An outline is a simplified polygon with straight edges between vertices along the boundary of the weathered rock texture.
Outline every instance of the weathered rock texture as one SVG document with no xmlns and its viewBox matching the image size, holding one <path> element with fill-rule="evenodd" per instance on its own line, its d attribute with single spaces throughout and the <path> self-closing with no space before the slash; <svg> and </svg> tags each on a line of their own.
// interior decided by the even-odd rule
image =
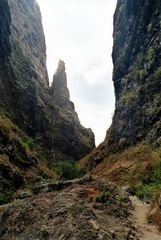
<svg viewBox="0 0 161 240">
<path fill-rule="evenodd" d="M 97 151 L 100 155 L 96 154 L 96 159 L 99 161 L 110 153 L 116 153 L 125 149 L 130 146 L 133 146 L 143 141 L 158 148 L 161 143 L 161 70 L 161 8 L 160 1 L 144 0 L 146 1 L 134 0 L 118 0 L 114 18 L 114 36 L 113 59 L 114 68 L 113 73 L 113 79 L 115 91 L 116 101 L 115 111 L 112 124 L 110 128 L 107 132 L 106 140 Z"/>
<path fill-rule="evenodd" d="M 33 149 L 31 142 L 36 145 L 36 151 L 41 152 L 41 158 L 45 158 L 48 163 L 58 160 L 77 160 L 92 150 L 94 146 L 94 136 L 91 130 L 81 126 L 73 105 L 69 99 L 69 93 L 67 88 L 66 79 L 65 66 L 63 62 L 60 63 L 51 88 L 49 86 L 48 76 L 46 66 L 46 51 L 45 40 L 41 20 L 41 14 L 36 0 L 1 0 L 0 5 L 0 95 L 1 122 L 0 129 L 0 161 L 6 164 L 12 162 L 12 167 L 8 168 L 7 172 L 13 171 L 15 164 L 20 171 L 25 168 L 22 162 L 27 161 L 29 165 L 34 165 L 36 161 L 32 159 Z M 27 154 L 26 148 L 23 143 L 30 145 L 32 154 Z M 13 175 L 13 179 L 16 174 L 8 174 L 9 176 Z M 20 162 L 16 159 L 21 159 L 21 164 Z"/>
<path fill-rule="evenodd" d="M 134 228 L 129 218 L 131 209 L 131 204 L 127 196 L 111 186 L 93 181 L 92 182 L 79 184 L 75 183 L 61 190 L 38 194 L 22 200 L 16 200 L 9 204 L 0 208 L 0 236 L 2 240 L 10 240 L 19 239 L 23 240 L 30 239 L 36 240 L 41 239 L 53 239 L 60 240 L 64 239 L 79 240 L 101 240 L 99 239 L 110 240 L 114 239 L 119 240 L 132 239 L 137 240 Z M 95 201 L 96 197 L 102 193 L 102 191 L 107 191 L 109 194 L 107 199 L 103 203 Z"/>
<path fill-rule="evenodd" d="M 41 17 L 37 3 L 33 0 L 27 1 L 11 1 L 4 1 L 2 8 L 5 16 L 2 19 L 2 21 L 6 18 L 6 25 L 2 31 L 1 39 L 2 43 L 2 56 L 7 62 L 2 70 L 1 77 L 1 90 L 0 99 L 8 108 L 17 124 L 22 127 L 25 132 L 30 136 L 39 139 L 41 138 L 46 147 L 50 150 L 54 148 L 63 153 L 77 159 L 90 151 L 94 146 L 94 138 L 91 130 L 87 130 L 81 126 L 74 110 L 74 105 L 69 100 L 69 93 L 66 84 L 65 66 L 63 66 L 61 70 L 61 63 L 59 66 L 52 85 L 52 95 L 51 97 L 46 67 L 46 54 L 45 41 L 41 21 Z M 71 116 L 73 111 L 74 117 L 69 118 L 66 114 L 66 107 L 65 98 L 72 107 L 71 110 Z M 56 145 L 51 146 L 51 138 L 54 138 Z M 64 140 L 66 142 L 61 141 L 61 144 L 58 144 L 59 139 Z M 6 53 L 8 55 L 8 59 L 4 58 Z M 82 142 L 80 141 L 84 133 L 84 138 Z M 2 22 L 1 27 L 5 25 Z M 63 109 L 63 113 L 61 112 L 61 108 Z"/>
<path fill-rule="evenodd" d="M 69 91 L 67 87 L 67 78 L 65 70 L 65 64 L 64 62 L 60 60 L 58 66 L 57 70 L 53 78 L 53 81 L 51 87 L 51 93 L 54 101 L 57 105 L 63 107 L 61 108 L 66 108 L 67 105 L 69 105 L 70 101 Z"/>
<path fill-rule="evenodd" d="M 64 62 L 60 60 L 55 75 L 54 75 L 52 84 L 50 90 L 51 95 L 54 106 L 56 105 L 58 109 L 59 116 L 57 119 L 58 128 L 59 132 L 59 137 L 61 132 L 62 136 L 61 140 L 60 137 L 55 140 L 55 145 L 62 150 L 70 155 L 71 155 L 76 159 L 80 159 L 86 153 L 91 151 L 94 147 L 94 135 L 90 129 L 83 128 L 80 124 L 77 113 L 75 112 L 75 108 L 73 102 L 70 101 L 69 91 L 67 87 L 67 79 L 65 69 L 65 64 Z"/>
<path fill-rule="evenodd" d="M 160 93 L 161 87 L 161 83 L 160 79 L 161 75 L 161 62 L 160 58 L 161 54 L 161 36 L 160 32 L 161 24 L 161 6 L 159 1 L 145 0 L 147 1 L 119 0 L 117 6 L 114 18 L 114 37 L 113 60 L 114 66 L 113 79 L 115 88 L 116 102 L 116 108 L 108 144 L 109 148 L 118 148 L 129 145 L 133 145 L 144 139 L 151 143 L 161 143 L 161 97 Z"/>
</svg>

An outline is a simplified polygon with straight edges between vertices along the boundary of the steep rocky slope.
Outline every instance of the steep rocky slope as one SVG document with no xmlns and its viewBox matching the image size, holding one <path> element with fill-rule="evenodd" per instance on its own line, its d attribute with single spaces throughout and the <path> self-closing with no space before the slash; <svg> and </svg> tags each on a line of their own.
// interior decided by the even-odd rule
<svg viewBox="0 0 161 240">
<path fill-rule="evenodd" d="M 77 160 L 91 151 L 94 146 L 94 135 L 90 129 L 86 129 L 81 126 L 77 115 L 74 109 L 74 104 L 70 102 L 68 88 L 67 90 L 65 67 L 64 62 L 60 63 L 51 88 L 49 84 L 48 76 L 46 66 L 46 51 L 45 40 L 41 20 L 41 14 L 36 0 L 1 0 L 0 5 L 0 104 L 0 192 L 11 190 L 19 187 L 30 180 L 35 179 L 36 175 L 40 177 L 49 176 L 53 174 L 45 167 L 45 163 L 50 164 L 58 160 Z M 59 93 L 61 87 L 61 95 Z"/>
<path fill-rule="evenodd" d="M 161 97 L 160 93 L 161 87 L 161 30 L 161 6 L 159 1 L 145 0 L 146 1 L 122 0 L 118 0 L 114 18 L 114 44 L 112 57 L 114 66 L 113 75 L 113 79 L 115 91 L 116 101 L 115 111 L 112 124 L 107 133 L 105 140 L 94 153 L 91 158 L 92 164 L 97 164 L 106 158 L 106 163 L 100 167 L 107 172 L 114 172 L 116 169 L 116 175 L 127 168 L 135 163 L 139 165 L 139 169 L 144 171 L 147 164 L 153 160 L 158 160 L 161 156 L 161 151 L 159 150 L 161 143 Z M 136 171 L 132 176 L 138 175 Z M 158 153 L 153 156 L 153 151 Z M 144 160 L 144 167 L 141 167 Z"/>
</svg>

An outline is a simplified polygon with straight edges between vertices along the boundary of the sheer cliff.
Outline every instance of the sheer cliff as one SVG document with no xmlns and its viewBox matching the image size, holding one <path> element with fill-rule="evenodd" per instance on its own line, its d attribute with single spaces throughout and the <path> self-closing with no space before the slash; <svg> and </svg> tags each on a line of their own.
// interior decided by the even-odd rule
<svg viewBox="0 0 161 240">
<path fill-rule="evenodd" d="M 80 123 L 77 115 L 74 109 L 74 104 L 70 101 L 65 70 L 65 65 L 61 60 L 51 88 L 49 84 L 48 76 L 46 66 L 46 51 L 45 40 L 41 20 L 41 14 L 36 0 L 1 0 L 0 5 L 0 99 L 0 192 L 12 186 L 19 188 L 26 180 L 24 179 L 27 173 L 30 180 L 34 179 L 34 174 L 42 177 L 50 175 L 44 165 L 45 163 L 50 164 L 58 160 L 77 160 L 91 151 L 94 147 L 94 135 L 91 130 L 83 127 Z"/>
<path fill-rule="evenodd" d="M 160 43 L 161 37 L 160 31 L 161 25 L 161 6 L 159 1 L 131 1 L 118 1 L 117 7 L 114 18 L 114 39 L 113 58 L 114 66 L 113 79 L 115 88 L 116 102 L 116 108 L 109 140 L 109 147 L 114 147 L 118 148 L 129 145 L 133 145 L 144 139 L 150 143 L 157 143 L 161 142 L 161 96 L 160 98 L 161 83 L 160 79 L 161 75 L 161 62 L 160 58 L 161 52 L 161 47 Z"/>
<path fill-rule="evenodd" d="M 113 74 L 113 78 L 116 100 L 115 111 L 111 127 L 107 132 L 106 138 L 103 144 L 101 144 L 91 157 L 91 162 L 94 158 L 93 164 L 97 164 L 112 154 L 118 154 L 118 156 L 113 156 L 113 168 L 116 170 L 114 166 L 116 164 L 118 168 L 123 168 L 124 165 L 132 164 L 132 159 L 136 162 L 140 159 L 150 161 L 151 159 L 151 152 L 159 149 L 161 142 L 161 97 L 160 93 L 161 89 L 161 30 L 161 6 L 160 1 L 144 0 L 146 1 L 122 0 L 118 0 L 116 10 L 114 16 L 114 30 L 113 37 L 114 39 L 113 54 L 112 53 L 114 67 Z M 121 159 L 125 160 L 124 164 L 120 165 Z M 141 157 L 139 154 L 139 150 L 142 155 Z M 124 156 L 119 154 L 119 153 L 123 154 L 124 151 Z M 140 143 L 142 147 L 138 147 Z M 145 151 L 144 146 L 147 146 Z M 109 168 L 108 164 L 105 165 Z"/>
</svg>

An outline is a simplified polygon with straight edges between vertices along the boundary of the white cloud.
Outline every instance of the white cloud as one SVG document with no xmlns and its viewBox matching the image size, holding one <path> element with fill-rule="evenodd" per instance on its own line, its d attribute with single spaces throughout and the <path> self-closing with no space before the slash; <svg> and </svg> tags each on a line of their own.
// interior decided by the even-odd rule
<svg viewBox="0 0 161 240">
<path fill-rule="evenodd" d="M 112 78 L 112 62 L 111 57 L 112 45 L 113 15 L 116 3 L 116 0 L 37 0 L 40 6 L 42 14 L 47 46 L 47 64 L 50 80 L 51 82 L 54 71 L 57 67 L 58 60 L 61 59 L 66 62 L 66 69 L 68 77 L 68 84 L 72 101 L 75 103 L 76 110 L 83 125 L 87 127 L 91 127 L 95 133 L 97 144 L 103 141 L 107 128 L 110 126 L 112 113 L 114 110 L 114 98 Z"/>
</svg>

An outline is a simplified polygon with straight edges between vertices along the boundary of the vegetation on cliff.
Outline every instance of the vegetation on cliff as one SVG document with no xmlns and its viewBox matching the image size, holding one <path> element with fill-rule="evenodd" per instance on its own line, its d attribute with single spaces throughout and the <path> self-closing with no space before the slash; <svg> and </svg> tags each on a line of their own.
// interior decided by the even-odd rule
<svg viewBox="0 0 161 240">
<path fill-rule="evenodd" d="M 115 91 L 116 101 L 115 111 L 111 127 L 107 132 L 106 139 L 85 161 L 88 166 L 95 168 L 93 172 L 101 177 L 102 173 L 105 177 L 123 182 L 123 178 L 130 182 L 137 183 L 141 181 L 143 175 L 149 174 L 153 175 L 151 171 L 148 171 L 161 157 L 161 95 L 160 97 L 161 83 L 160 79 L 161 75 L 161 63 L 160 59 L 161 51 L 160 38 L 161 40 L 160 27 L 161 10 L 159 1 L 155 1 L 148 0 L 144 1 L 124 0 L 118 0 L 114 18 L 114 43 L 112 56 L 114 65 L 113 75 L 113 79 Z"/>
</svg>

